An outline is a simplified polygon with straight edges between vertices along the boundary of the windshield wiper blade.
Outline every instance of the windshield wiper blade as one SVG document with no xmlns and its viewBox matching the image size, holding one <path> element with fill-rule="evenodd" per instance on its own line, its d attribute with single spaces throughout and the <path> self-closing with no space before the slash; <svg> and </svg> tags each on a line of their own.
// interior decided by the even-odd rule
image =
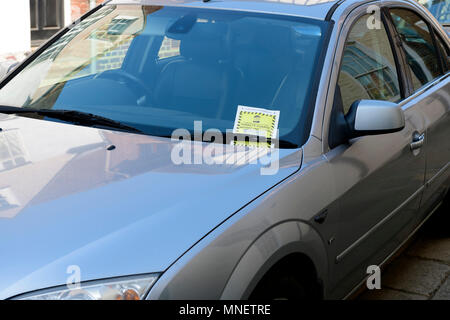
<svg viewBox="0 0 450 320">
<path fill-rule="evenodd" d="M 97 115 L 89 113 L 73 110 L 68 110 L 60 109 L 56 110 L 50 109 L 44 109 L 26 108 L 7 106 L 0 106 L 0 113 L 7 114 L 35 114 L 47 117 L 82 125 L 91 126 L 97 126 L 109 128 L 112 128 L 135 133 L 144 133 L 138 129 L 131 126 L 126 125 L 118 121 Z"/>
</svg>

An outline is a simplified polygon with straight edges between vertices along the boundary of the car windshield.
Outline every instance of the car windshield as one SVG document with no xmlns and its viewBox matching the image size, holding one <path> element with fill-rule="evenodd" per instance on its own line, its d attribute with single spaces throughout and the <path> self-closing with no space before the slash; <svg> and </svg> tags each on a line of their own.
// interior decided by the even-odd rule
<svg viewBox="0 0 450 320">
<path fill-rule="evenodd" d="M 425 6 L 441 24 L 450 24 L 450 0 L 418 0 L 421 4 Z"/>
<path fill-rule="evenodd" d="M 279 138 L 300 147 L 308 133 L 314 96 L 311 92 L 315 77 L 319 76 L 319 57 L 323 49 L 328 22 L 304 18 L 222 10 L 161 6 L 121 5 L 106 5 L 64 32 L 34 58 L 30 59 L 0 90 L 0 105 L 26 108 L 75 110 L 105 117 L 138 129 L 147 135 L 170 136 L 175 129 L 181 128 L 194 131 L 194 121 L 202 121 L 202 131 L 214 128 L 224 133 L 233 129 L 238 109 L 253 108 L 278 112 Z"/>
</svg>

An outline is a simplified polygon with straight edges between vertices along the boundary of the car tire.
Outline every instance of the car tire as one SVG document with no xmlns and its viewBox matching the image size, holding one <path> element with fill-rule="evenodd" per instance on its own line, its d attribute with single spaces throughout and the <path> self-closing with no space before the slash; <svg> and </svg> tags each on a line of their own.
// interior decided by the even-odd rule
<svg viewBox="0 0 450 320">
<path fill-rule="evenodd" d="M 256 288 L 252 294 L 249 300 L 306 300 L 311 298 L 308 293 L 310 286 L 294 276 L 287 275 L 285 276 L 274 276 L 262 281 Z"/>
</svg>

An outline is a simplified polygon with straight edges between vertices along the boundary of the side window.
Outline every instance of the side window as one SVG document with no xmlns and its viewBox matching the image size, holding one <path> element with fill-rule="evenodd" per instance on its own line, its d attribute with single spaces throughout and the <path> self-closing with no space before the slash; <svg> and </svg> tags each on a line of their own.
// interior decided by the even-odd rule
<svg viewBox="0 0 450 320">
<path fill-rule="evenodd" d="M 401 40 L 402 44 L 411 73 L 414 91 L 441 75 L 440 64 L 438 58 L 428 26 L 425 21 L 420 18 L 417 14 L 409 10 L 403 9 L 391 9 L 390 13 L 393 21 Z"/>
<path fill-rule="evenodd" d="M 347 39 L 344 50 L 338 82 L 341 92 L 344 114 L 347 114 L 353 102 L 363 99 L 382 100 L 386 100 L 395 102 L 401 100 L 401 93 L 399 85 L 398 76 L 392 49 L 385 29 L 383 25 L 379 28 L 369 29 L 367 22 L 371 15 L 365 15 L 358 20 L 353 26 Z"/>
<path fill-rule="evenodd" d="M 172 57 L 179 56 L 180 54 L 180 40 L 177 40 L 169 38 L 165 36 L 161 45 L 160 49 L 158 53 L 158 60 L 160 60 Z"/>
</svg>

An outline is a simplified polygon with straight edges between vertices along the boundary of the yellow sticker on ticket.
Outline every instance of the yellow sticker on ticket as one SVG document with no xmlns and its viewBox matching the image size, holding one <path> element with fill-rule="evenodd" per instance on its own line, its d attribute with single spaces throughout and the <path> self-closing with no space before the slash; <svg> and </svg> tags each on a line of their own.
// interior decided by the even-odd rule
<svg viewBox="0 0 450 320">
<path fill-rule="evenodd" d="M 238 134 L 243 134 L 254 135 L 258 136 L 272 139 L 276 139 L 280 112 L 279 110 L 270 110 L 261 108 L 257 108 L 239 105 L 238 107 L 236 116 L 234 124 L 233 133 Z"/>
</svg>

